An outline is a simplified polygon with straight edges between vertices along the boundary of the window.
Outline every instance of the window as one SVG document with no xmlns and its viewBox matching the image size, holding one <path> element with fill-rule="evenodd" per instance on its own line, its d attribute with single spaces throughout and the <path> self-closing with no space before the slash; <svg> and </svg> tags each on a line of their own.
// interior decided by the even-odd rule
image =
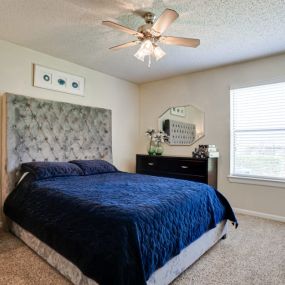
<svg viewBox="0 0 285 285">
<path fill-rule="evenodd" d="M 274 180 L 285 180 L 285 83 L 279 83 L 231 90 L 231 176 L 239 177 Z"/>
</svg>

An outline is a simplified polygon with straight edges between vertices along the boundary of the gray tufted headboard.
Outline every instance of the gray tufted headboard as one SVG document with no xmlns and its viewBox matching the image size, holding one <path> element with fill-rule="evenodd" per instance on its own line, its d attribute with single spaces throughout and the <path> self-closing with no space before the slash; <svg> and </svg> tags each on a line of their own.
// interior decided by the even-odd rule
<svg viewBox="0 0 285 285">
<path fill-rule="evenodd" d="M 19 170 L 21 163 L 33 161 L 67 161 L 75 159 L 104 159 L 112 163 L 112 138 L 111 127 L 112 123 L 111 114 L 111 110 L 83 106 L 66 103 L 36 99 L 34 98 L 9 94 L 4 94 L 2 101 L 2 157 L 1 161 L 2 165 L 1 185 L 2 195 L 2 204 L 8 194 L 14 187 L 19 175 Z"/>
</svg>

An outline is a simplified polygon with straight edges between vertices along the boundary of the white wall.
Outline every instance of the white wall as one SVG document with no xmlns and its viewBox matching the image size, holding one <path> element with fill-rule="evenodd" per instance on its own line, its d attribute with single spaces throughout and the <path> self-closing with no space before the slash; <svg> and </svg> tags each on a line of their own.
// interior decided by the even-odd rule
<svg viewBox="0 0 285 285">
<path fill-rule="evenodd" d="M 244 184 L 230 183 L 227 178 L 230 172 L 230 104 L 229 87 L 244 86 L 272 82 L 285 81 L 285 54 L 281 55 L 248 62 L 214 69 L 171 78 L 141 85 L 140 90 L 140 142 L 140 153 L 146 153 L 146 142 L 144 138 L 144 133 L 147 128 L 157 128 L 157 119 L 169 106 L 181 106 L 189 104 L 193 104 L 205 111 L 205 132 L 206 136 L 191 147 L 181 146 L 174 146 L 166 148 L 165 154 L 176 155 L 191 155 L 193 148 L 200 144 L 215 144 L 219 149 L 220 153 L 218 177 L 218 188 L 230 201 L 234 207 L 276 215 L 285 216 L 285 188 L 269 187 Z"/>
<path fill-rule="evenodd" d="M 137 85 L 131 83 L 63 60 L 9 43 L 4 41 L 0 41 L 0 92 L 7 92 L 35 97 L 45 99 L 72 103 L 97 107 L 107 108 L 112 110 L 113 159 L 115 165 L 120 169 L 126 171 L 134 171 L 135 167 L 135 155 L 137 150 L 139 119 L 139 89 Z M 85 77 L 85 97 L 68 94 L 37 88 L 32 86 L 32 66 L 33 62 L 39 64 L 59 70 Z"/>
</svg>

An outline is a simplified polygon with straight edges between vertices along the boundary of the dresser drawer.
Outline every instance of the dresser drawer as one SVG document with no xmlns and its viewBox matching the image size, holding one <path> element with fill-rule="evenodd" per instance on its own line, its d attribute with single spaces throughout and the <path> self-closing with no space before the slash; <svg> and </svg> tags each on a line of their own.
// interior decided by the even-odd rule
<svg viewBox="0 0 285 285">
<path fill-rule="evenodd" d="M 172 172 L 184 174 L 199 175 L 205 175 L 207 167 L 207 161 L 203 161 L 182 159 L 168 159 L 170 160 L 161 161 L 162 165 L 163 163 L 162 169 Z"/>
<path fill-rule="evenodd" d="M 137 159 L 137 167 L 139 170 L 150 171 L 156 171 L 158 168 L 159 170 L 158 161 L 156 158 L 157 157 L 147 156 L 146 157 L 140 158 Z"/>
</svg>

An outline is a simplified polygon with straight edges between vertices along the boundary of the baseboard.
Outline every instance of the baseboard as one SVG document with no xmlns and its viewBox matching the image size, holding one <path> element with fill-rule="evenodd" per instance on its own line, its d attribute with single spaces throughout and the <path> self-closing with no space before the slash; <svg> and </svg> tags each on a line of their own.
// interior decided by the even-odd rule
<svg viewBox="0 0 285 285">
<path fill-rule="evenodd" d="M 267 219 L 268 219 L 281 222 L 285 222 L 285 218 L 284 216 L 280 216 L 276 215 L 268 214 L 260 212 L 253 211 L 239 208 L 233 208 L 236 214 L 237 213 L 253 216 L 262 218 Z"/>
</svg>

